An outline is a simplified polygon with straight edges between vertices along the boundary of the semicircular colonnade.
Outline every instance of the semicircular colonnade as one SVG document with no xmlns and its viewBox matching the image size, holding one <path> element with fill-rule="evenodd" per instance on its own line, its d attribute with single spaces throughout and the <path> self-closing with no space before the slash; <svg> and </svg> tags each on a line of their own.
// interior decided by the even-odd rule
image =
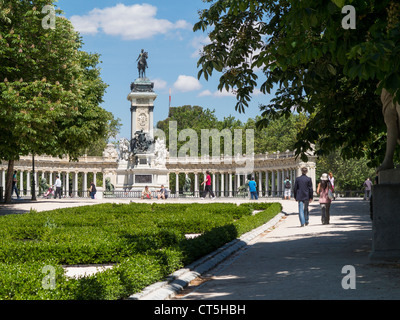
<svg viewBox="0 0 400 320">
<path fill-rule="evenodd" d="M 283 197 L 285 177 L 291 180 L 293 189 L 295 178 L 301 175 L 301 167 L 308 167 L 308 176 L 312 179 L 314 191 L 316 189 L 315 166 L 315 156 L 310 153 L 308 162 L 303 162 L 295 156 L 294 152 L 286 151 L 253 155 L 206 157 L 193 157 L 175 158 L 167 157 L 166 168 L 169 174 L 165 185 L 169 188 L 170 197 L 198 197 L 202 195 L 202 186 L 207 170 L 212 176 L 212 189 L 217 197 L 226 197 L 247 196 L 248 194 L 243 187 L 251 176 L 255 178 L 259 197 Z M 115 148 L 109 145 L 101 157 L 84 156 L 79 158 L 77 162 L 73 162 L 67 157 L 59 158 L 47 156 L 35 156 L 35 186 L 36 194 L 39 194 L 40 179 L 45 178 L 50 187 L 54 184 L 57 174 L 62 182 L 62 195 L 68 197 L 89 197 L 88 187 L 92 181 L 100 183 L 97 187 L 101 197 L 106 185 L 107 177 L 112 184 L 116 184 L 118 167 L 118 154 Z M 14 169 L 17 173 L 17 188 L 26 196 L 31 194 L 31 183 L 33 174 L 32 161 L 32 156 L 25 156 L 15 162 Z M 112 193 L 107 193 L 107 197 L 139 197 L 144 186 L 139 185 L 140 190 L 129 185 L 117 185 Z M 4 161 L 0 166 L 0 187 L 5 188 L 5 182 L 7 165 Z M 184 189 L 184 184 L 190 176 L 190 190 Z M 150 185 L 151 190 L 155 193 L 162 185 Z M 130 174 L 135 175 L 135 169 Z"/>
</svg>

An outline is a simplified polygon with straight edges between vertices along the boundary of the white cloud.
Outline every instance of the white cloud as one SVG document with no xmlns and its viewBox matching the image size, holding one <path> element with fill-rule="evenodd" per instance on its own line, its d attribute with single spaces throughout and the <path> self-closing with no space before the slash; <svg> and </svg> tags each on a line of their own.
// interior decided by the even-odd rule
<svg viewBox="0 0 400 320">
<path fill-rule="evenodd" d="M 197 96 L 202 97 L 207 96 L 211 96 L 213 95 L 211 91 L 209 90 L 205 90 L 203 91 Z"/>
<path fill-rule="evenodd" d="M 205 90 L 200 93 L 199 93 L 198 97 L 205 97 L 210 96 L 218 98 L 229 97 L 236 97 L 236 94 L 232 91 L 226 91 L 224 88 L 222 91 L 216 90 L 218 91 L 212 92 L 209 90 Z M 255 88 L 252 94 L 252 96 L 259 96 L 264 94 L 257 88 Z"/>
<path fill-rule="evenodd" d="M 255 96 L 260 96 L 264 95 L 261 91 L 261 90 L 257 88 L 256 87 L 253 91 L 252 95 Z"/>
<path fill-rule="evenodd" d="M 157 90 L 161 90 L 166 88 L 167 86 L 167 82 L 161 79 L 157 78 L 155 79 L 153 79 L 154 84 L 154 88 Z"/>
<path fill-rule="evenodd" d="M 158 34 L 167 34 L 175 30 L 184 29 L 190 29 L 191 25 L 184 20 L 180 20 L 174 23 L 164 19 L 156 19 L 157 7 L 147 4 L 138 4 L 127 6 L 123 4 L 118 4 L 115 6 L 102 9 L 94 8 L 88 15 L 82 16 L 72 16 L 70 19 L 76 30 L 83 34 L 97 34 L 101 30 L 106 34 L 116 36 L 120 36 L 125 40 L 137 40 L 150 38 Z"/>
<path fill-rule="evenodd" d="M 71 19 L 70 19 L 76 31 L 78 31 L 83 34 L 90 34 L 92 35 L 98 33 L 99 23 L 92 20 L 87 19 L 85 16 L 81 17 L 82 16 L 72 16 Z"/>
<path fill-rule="evenodd" d="M 230 91 L 226 91 L 224 88 L 222 91 L 217 90 L 219 91 L 212 92 L 209 90 L 205 90 L 201 92 L 198 96 L 201 97 L 211 96 L 219 98 L 224 97 L 235 97 L 235 95 L 234 93 Z"/>
<path fill-rule="evenodd" d="M 226 91 L 224 88 L 222 91 L 218 91 L 214 92 L 213 96 L 214 95 L 216 97 L 235 97 L 235 94 L 234 93 L 230 91 Z"/>
<path fill-rule="evenodd" d="M 203 87 L 202 86 L 198 80 L 192 76 L 180 75 L 177 80 L 174 84 L 174 88 L 179 91 L 184 92 L 194 91 L 199 90 Z"/>
</svg>

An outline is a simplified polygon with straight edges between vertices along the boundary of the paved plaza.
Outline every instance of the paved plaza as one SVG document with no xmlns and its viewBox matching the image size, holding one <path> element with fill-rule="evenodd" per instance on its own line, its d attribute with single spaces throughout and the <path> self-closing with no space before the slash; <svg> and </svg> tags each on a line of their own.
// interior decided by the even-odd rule
<svg viewBox="0 0 400 320">
<path fill-rule="evenodd" d="M 297 204 L 294 200 L 262 199 L 258 201 L 280 201 L 283 206 L 283 217 L 274 227 L 261 233 L 227 259 L 218 264 L 201 277 L 207 281 L 199 285 L 190 286 L 184 291 L 173 297 L 163 297 L 167 299 L 206 300 L 251 300 L 296 299 L 400 299 L 400 265 L 371 264 L 368 258 L 372 241 L 372 226 L 369 214 L 369 202 L 354 198 L 350 199 L 339 199 L 333 202 L 331 209 L 331 224 L 321 225 L 319 203 L 314 201 L 310 206 L 310 224 L 305 227 L 300 227 L 297 211 Z M 132 200 L 51 199 L 34 202 L 23 201 L 9 205 L 0 205 L 0 215 L 27 212 L 31 209 L 39 211 L 50 210 L 58 208 L 88 205 L 109 202 L 128 203 Z M 186 199 L 168 199 L 167 201 L 157 200 L 133 200 L 137 202 L 179 203 L 198 202 L 202 203 L 215 202 L 230 202 L 241 203 L 251 201 L 247 199 L 218 199 L 214 200 Z M 355 288 L 346 290 L 342 287 L 343 280 L 349 273 L 342 273 L 343 266 L 353 266 L 356 273 Z"/>
<path fill-rule="evenodd" d="M 331 221 L 329 225 L 321 225 L 319 204 L 315 202 L 311 203 L 310 224 L 305 227 L 300 227 L 297 212 L 297 203 L 293 201 L 281 201 L 286 215 L 272 231 L 261 235 L 230 259 L 219 265 L 207 275 L 209 280 L 180 298 L 191 300 L 209 299 L 216 300 L 252 300 L 297 299 L 305 300 L 326 299 L 400 299 L 400 265 L 371 265 L 368 258 L 372 241 L 372 225 L 369 214 L 369 202 L 357 199 L 334 200 L 331 209 Z M 343 266 L 353 266 L 356 273 L 355 289 L 344 290 L 341 283 L 349 272 L 342 273 Z"/>
</svg>

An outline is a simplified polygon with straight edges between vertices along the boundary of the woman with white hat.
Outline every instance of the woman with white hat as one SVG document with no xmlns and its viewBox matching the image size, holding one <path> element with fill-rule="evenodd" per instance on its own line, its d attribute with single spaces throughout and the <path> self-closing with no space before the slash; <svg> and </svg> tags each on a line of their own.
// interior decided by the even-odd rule
<svg viewBox="0 0 400 320">
<path fill-rule="evenodd" d="M 333 196 L 332 195 L 333 189 L 330 182 L 329 181 L 328 174 L 325 173 L 321 176 L 320 180 L 322 181 L 318 184 L 317 190 L 317 194 L 319 194 L 319 202 L 321 207 L 322 213 L 321 220 L 323 225 L 324 224 L 329 224 L 330 218 L 330 207 Z M 331 191 L 331 194 L 328 192 Z"/>
</svg>

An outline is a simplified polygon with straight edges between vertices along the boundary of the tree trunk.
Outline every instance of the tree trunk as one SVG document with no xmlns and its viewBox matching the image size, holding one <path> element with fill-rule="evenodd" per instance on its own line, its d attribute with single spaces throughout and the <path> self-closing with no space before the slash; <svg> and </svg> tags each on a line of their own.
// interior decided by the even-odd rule
<svg viewBox="0 0 400 320">
<path fill-rule="evenodd" d="M 14 168 L 14 160 L 9 160 L 8 163 L 8 168 L 6 176 L 5 196 L 5 202 L 6 204 L 10 204 L 11 203 L 12 189 L 13 174 Z"/>
</svg>

